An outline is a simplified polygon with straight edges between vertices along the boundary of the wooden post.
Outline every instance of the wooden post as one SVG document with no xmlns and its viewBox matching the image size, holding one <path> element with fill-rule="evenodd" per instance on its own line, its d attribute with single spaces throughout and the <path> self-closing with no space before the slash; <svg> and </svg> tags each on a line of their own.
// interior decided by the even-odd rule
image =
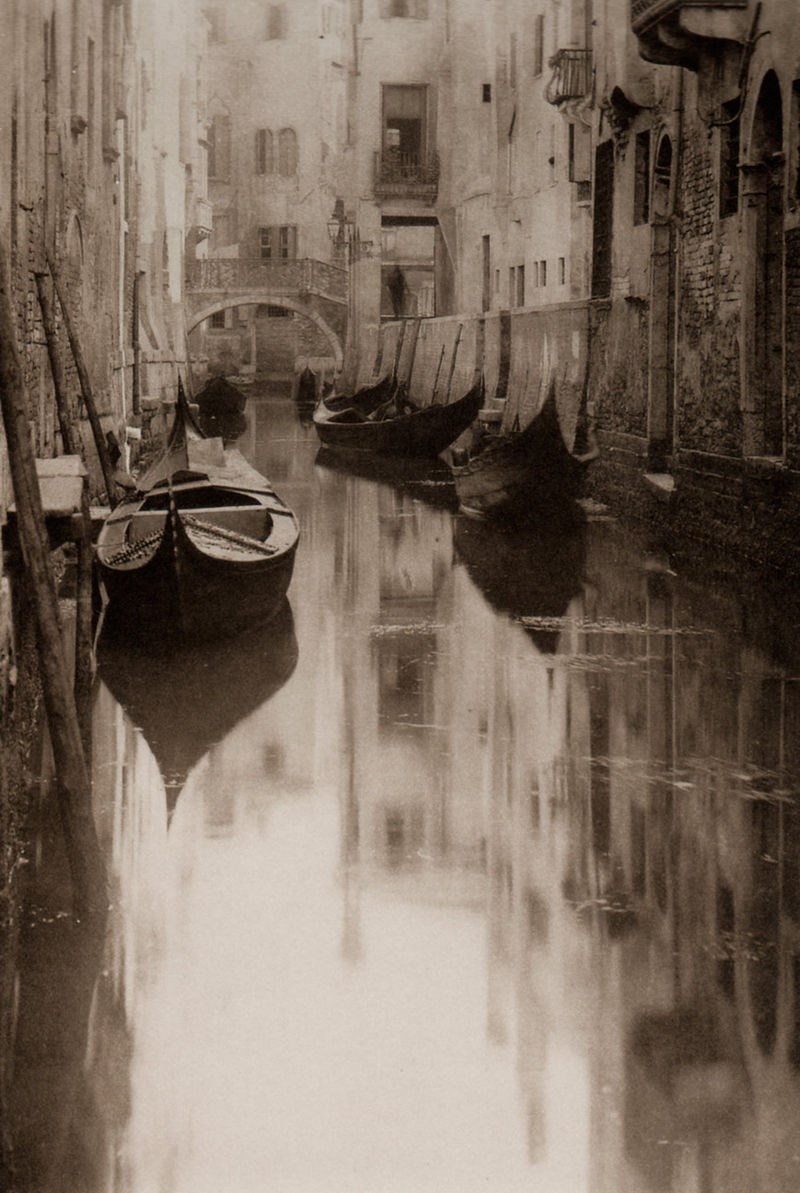
<svg viewBox="0 0 800 1193">
<path fill-rule="evenodd" d="M 88 373 L 78 337 L 74 328 L 59 273 L 48 255 L 47 262 L 54 283 L 78 375 L 85 407 L 92 429 L 96 447 L 105 482 L 109 504 L 113 507 L 115 503 L 115 484 L 113 478 L 113 470 L 108 453 L 107 446 L 98 414 Z"/>
<path fill-rule="evenodd" d="M 88 493 L 85 482 L 82 493 L 81 512 L 75 539 L 76 547 L 76 606 L 74 694 L 79 727 L 86 761 L 91 758 L 92 746 L 92 690 L 93 678 L 92 655 L 92 598 L 93 548 Z"/>
<path fill-rule="evenodd" d="M 65 664 L 55 588 L 50 567 L 49 550 L 30 434 L 30 422 L 17 346 L 4 246 L 0 246 L 0 399 L 17 514 L 17 526 L 35 614 L 43 690 L 54 757 L 59 804 L 73 884 L 73 909 L 78 917 L 107 908 L 105 869 L 92 813 L 90 780 L 83 751 L 73 693 Z"/>
<path fill-rule="evenodd" d="M 431 399 L 431 403 L 432 405 L 436 404 L 436 399 L 438 388 L 440 373 L 446 348 L 445 344 L 442 344 L 440 355 L 435 376 Z"/>
<path fill-rule="evenodd" d="M 73 426 L 73 416 L 69 401 L 66 375 L 58 348 L 54 307 L 46 282 L 47 274 L 37 272 L 34 276 L 40 305 L 49 359 L 54 385 L 57 411 L 64 454 L 74 455 L 79 453 Z"/>
<path fill-rule="evenodd" d="M 83 485 L 81 514 L 76 520 L 76 623 L 74 688 L 76 707 L 85 756 L 87 760 L 91 755 L 92 619 L 92 553 L 91 530 L 88 495 Z M 58 347 L 54 311 L 46 283 L 47 274 L 36 273 L 35 278 L 42 315 L 65 454 L 82 454 L 73 425 L 65 372 Z"/>
</svg>

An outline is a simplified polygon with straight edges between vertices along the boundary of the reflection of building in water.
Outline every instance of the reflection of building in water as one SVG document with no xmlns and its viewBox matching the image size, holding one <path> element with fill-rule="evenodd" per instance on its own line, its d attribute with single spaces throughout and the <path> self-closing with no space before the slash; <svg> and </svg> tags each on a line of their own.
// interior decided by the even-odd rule
<svg viewBox="0 0 800 1193">
<path fill-rule="evenodd" d="M 625 591 L 590 590 L 569 650 L 537 672 L 520 653 L 496 651 L 506 673 L 497 685 L 490 729 L 493 774 L 489 850 L 489 897 L 493 1031 L 515 1039 L 521 1083 L 528 1107 L 530 1155 L 551 1149 L 556 1125 L 547 1107 L 554 1063 L 571 1063 L 577 1108 L 588 1102 L 585 1145 L 590 1147 L 592 1193 L 708 1190 L 789 1192 L 797 1187 L 800 1146 L 800 961 L 797 786 L 800 685 L 742 640 L 733 608 L 708 609 L 707 594 L 675 589 L 658 570 L 634 573 L 617 570 Z M 599 554 L 593 570 L 605 574 Z"/>
<path fill-rule="evenodd" d="M 452 779 L 451 768 L 462 737 L 461 708 L 454 690 L 461 671 L 453 643 L 453 575 L 450 519 L 444 512 L 427 508 L 392 488 L 371 486 L 355 477 L 348 481 L 351 542 L 344 547 L 355 568 L 347 596 L 354 611 L 344 674 L 347 716 L 351 722 L 351 797 L 357 805 L 360 871 L 374 881 L 433 880 L 427 897 L 475 897 L 474 880 L 480 881 L 483 826 L 480 786 L 463 789 Z M 476 674 L 472 688 L 482 686 Z"/>
</svg>

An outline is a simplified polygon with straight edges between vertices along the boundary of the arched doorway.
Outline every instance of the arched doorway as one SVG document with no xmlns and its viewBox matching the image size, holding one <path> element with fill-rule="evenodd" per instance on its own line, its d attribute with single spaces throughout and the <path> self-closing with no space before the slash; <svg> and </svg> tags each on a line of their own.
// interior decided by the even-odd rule
<svg viewBox="0 0 800 1193">
<path fill-rule="evenodd" d="M 648 465 L 651 470 L 660 472 L 668 469 L 674 442 L 675 285 L 674 225 L 672 220 L 673 182 L 673 147 L 669 135 L 664 134 L 659 143 L 655 159 L 652 188 L 651 289 L 650 300 L 648 434 Z"/>
<path fill-rule="evenodd" d="M 782 101 L 779 83 L 774 72 L 768 72 L 763 81 L 753 117 L 748 158 L 743 168 L 743 345 L 743 450 L 745 455 L 782 456 L 784 449 L 784 321 L 783 298 L 784 248 L 784 174 Z"/>
</svg>

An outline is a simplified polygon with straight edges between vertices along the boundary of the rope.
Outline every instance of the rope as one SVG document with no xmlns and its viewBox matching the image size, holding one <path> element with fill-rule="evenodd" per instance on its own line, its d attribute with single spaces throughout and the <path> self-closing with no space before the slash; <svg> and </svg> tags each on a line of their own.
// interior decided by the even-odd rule
<svg viewBox="0 0 800 1193">
<path fill-rule="evenodd" d="M 245 547 L 250 550 L 259 552 L 268 555 L 274 554 L 278 548 L 243 534 L 220 527 L 184 513 L 181 515 L 185 524 L 211 538 L 226 540 L 233 544 Z"/>
</svg>

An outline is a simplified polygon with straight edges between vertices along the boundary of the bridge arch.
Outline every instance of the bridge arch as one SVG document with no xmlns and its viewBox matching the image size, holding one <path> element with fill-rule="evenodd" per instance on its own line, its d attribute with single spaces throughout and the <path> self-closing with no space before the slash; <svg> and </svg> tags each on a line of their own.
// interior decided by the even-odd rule
<svg viewBox="0 0 800 1193">
<path fill-rule="evenodd" d="M 281 295 L 273 295 L 260 293 L 229 296 L 211 303 L 187 317 L 187 334 L 194 330 L 197 326 L 217 312 L 233 307 L 253 305 L 267 305 L 281 307 L 295 312 L 313 322 L 325 337 L 330 345 L 335 361 L 335 368 L 337 372 L 341 371 L 343 363 L 343 351 L 341 342 L 336 332 L 319 313 L 297 300 Z"/>
</svg>

